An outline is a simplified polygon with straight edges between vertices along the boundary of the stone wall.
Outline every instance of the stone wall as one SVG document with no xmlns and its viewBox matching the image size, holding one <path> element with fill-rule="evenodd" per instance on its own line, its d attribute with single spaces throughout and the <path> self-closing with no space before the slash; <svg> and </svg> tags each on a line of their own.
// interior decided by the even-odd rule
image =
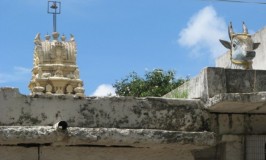
<svg viewBox="0 0 266 160">
<path fill-rule="evenodd" d="M 266 91 L 266 70 L 245 70 L 231 69 L 219 68 L 209 67 L 207 68 L 203 69 L 199 75 L 193 78 L 181 86 L 167 94 L 163 97 L 173 98 L 177 98 L 181 94 L 186 93 L 187 96 L 182 98 L 200 99 L 206 102 L 208 99 L 220 94 L 233 93 L 246 93 L 259 92 Z"/>
<path fill-rule="evenodd" d="M 203 131 L 207 130 L 206 125 L 209 120 L 208 112 L 203 107 L 200 100 L 169 100 L 162 98 L 144 98 L 122 97 L 111 97 L 99 98 L 95 97 L 79 98 L 75 98 L 71 96 L 64 95 L 60 96 L 27 96 L 19 94 L 18 89 L 6 88 L 2 88 L 0 91 L 0 124 L 3 126 L 13 126 L 17 125 L 22 126 L 34 125 L 51 126 L 57 122 L 62 120 L 68 122 L 69 126 L 76 127 L 98 128 L 101 127 L 108 128 L 155 129 L 159 129 L 177 131 Z"/>
<path fill-rule="evenodd" d="M 226 87 L 225 70 L 222 68 L 215 68 L 207 67 L 209 68 L 204 68 L 200 73 L 200 74 L 195 77 L 194 77 L 176 89 L 165 95 L 164 97 L 171 98 L 181 98 L 198 99 L 205 100 L 219 93 L 226 93 Z M 182 95 L 187 95 L 183 97 L 182 96 Z"/>
<path fill-rule="evenodd" d="M 20 147 L 8 146 L 1 146 L 0 151 L 1 159 L 6 160 L 54 160 L 58 159 L 71 160 L 120 160 L 148 160 L 146 159 L 153 160 L 176 160 L 180 159 L 185 160 L 194 160 L 193 156 L 190 152 L 182 150 L 173 150 L 169 149 L 163 150 L 159 149 L 139 148 L 130 148 L 108 147 L 110 148 L 88 146 L 72 147 L 55 147 L 39 146 L 35 147 L 31 146 Z"/>
<path fill-rule="evenodd" d="M 219 135 L 229 135 L 227 134 L 234 135 L 261 135 L 266 134 L 265 122 L 266 120 L 266 114 L 234 114 L 222 113 L 224 114 L 218 113 L 212 114 L 212 116 L 213 121 L 212 122 L 212 131 L 213 131 Z"/>
<path fill-rule="evenodd" d="M 151 160 L 163 159 L 170 160 L 184 159 L 185 160 L 205 160 L 209 159 L 222 160 L 243 160 L 246 155 L 246 139 L 255 135 L 262 135 L 266 134 L 265 124 L 266 116 L 266 92 L 252 93 L 224 93 L 216 95 L 204 102 L 198 99 L 194 100 L 159 98 L 107 97 L 101 98 L 93 97 L 79 98 L 75 98 L 71 96 L 29 96 L 21 95 L 16 88 L 0 88 L 0 120 L 1 124 L 0 131 L 0 154 L 2 159 L 7 160 L 27 159 L 46 160 L 62 158 L 66 160 L 76 160 L 93 159 L 100 160 L 127 159 L 132 160 L 136 159 Z M 63 121 L 67 122 L 69 126 L 66 130 L 54 125 L 57 121 Z M 251 150 L 248 156 L 254 155 L 254 150 Z M 207 73 L 215 74 L 212 68 Z M 249 143 L 255 146 L 257 142 L 250 141 Z"/>
<path fill-rule="evenodd" d="M 19 157 L 23 159 L 49 160 L 62 158 L 66 160 L 82 160 L 87 159 L 104 160 L 123 159 L 136 160 L 136 159 L 155 160 L 160 159 L 173 160 L 181 158 L 185 160 L 194 160 L 191 150 L 201 150 L 209 146 L 213 146 L 215 142 L 213 133 L 198 132 L 196 133 L 155 130 L 135 129 L 94 128 L 87 128 L 71 127 L 66 131 L 55 130 L 53 127 L 13 127 L 9 126 L 0 128 L 0 148 L 1 160 L 3 157 L 7 160 L 17 160 Z"/>
<path fill-rule="evenodd" d="M 219 143 L 217 151 L 222 152 L 221 156 L 223 160 L 255 160 L 264 159 L 265 156 L 266 132 L 265 126 L 266 114 L 240 114 L 216 113 L 212 115 L 212 129 L 217 135 L 217 140 Z"/>
<path fill-rule="evenodd" d="M 180 87 L 169 93 L 165 97 L 175 98 L 186 93 L 186 98 L 201 99 L 204 106 L 210 113 L 210 131 L 216 133 L 216 140 L 218 144 L 215 148 L 208 148 L 207 150 L 196 152 L 195 158 L 200 155 L 202 160 L 205 154 L 211 158 L 211 152 L 215 152 L 215 155 L 213 159 L 222 160 L 256 160 L 265 156 L 264 149 L 266 142 L 266 131 L 265 127 L 266 113 L 266 90 L 265 86 L 266 72 L 265 70 L 242 70 L 219 68 L 205 68 L 197 77 L 193 78 Z"/>
<path fill-rule="evenodd" d="M 127 159 L 131 160 L 136 159 L 155 160 L 159 159 L 174 160 L 178 159 L 191 160 L 200 160 L 207 157 L 212 159 L 218 155 L 208 148 L 214 148 L 217 143 L 215 134 L 210 131 L 210 113 L 204 108 L 203 103 L 199 100 L 188 100 L 157 98 L 107 97 L 102 98 L 94 97 L 76 98 L 72 96 L 64 95 L 51 96 L 47 95 L 36 96 L 31 96 L 21 95 L 16 88 L 1 88 L 0 91 L 0 151 L 1 159 L 8 160 L 26 159 L 47 160 L 54 159 L 77 160 L 91 159 L 100 160 Z M 61 120 L 68 124 L 68 128 L 65 130 L 59 126 L 53 125 Z M 200 154 L 204 151 L 204 155 Z"/>
<path fill-rule="evenodd" d="M 210 112 L 223 113 L 231 113 L 252 114 L 266 114 L 266 107 L 265 103 L 266 97 L 266 92 L 254 92 L 250 93 L 227 93 L 219 94 L 213 97 L 208 99 L 205 104 L 205 106 Z"/>
</svg>

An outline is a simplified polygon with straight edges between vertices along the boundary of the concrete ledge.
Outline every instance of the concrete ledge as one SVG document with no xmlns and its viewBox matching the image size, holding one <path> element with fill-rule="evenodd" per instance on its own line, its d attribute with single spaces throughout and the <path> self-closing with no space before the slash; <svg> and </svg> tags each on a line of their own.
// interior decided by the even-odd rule
<svg viewBox="0 0 266 160">
<path fill-rule="evenodd" d="M 221 141 L 222 142 L 242 142 L 244 138 L 244 136 L 239 135 L 241 136 L 237 135 L 223 135 Z"/>
<path fill-rule="evenodd" d="M 217 95 L 212 98 L 208 99 L 208 100 L 205 105 L 206 108 L 211 112 L 215 112 L 234 113 L 266 113 L 266 92 L 258 92 L 254 93 L 233 93 L 221 94 Z"/>
<path fill-rule="evenodd" d="M 51 96 L 27 96 L 19 94 L 18 89 L 8 88 L 2 88 L 0 91 L 0 126 L 51 126 L 59 121 L 65 121 L 72 127 L 99 128 L 107 128 L 156 129 L 179 131 L 203 131 L 208 130 L 209 114 L 204 107 L 200 100 L 184 100 L 160 98 L 151 98 L 115 97 L 105 97 L 101 98 L 93 97 L 88 97 L 80 99 L 65 95 Z"/>
<path fill-rule="evenodd" d="M 0 145 L 8 145 L 39 144 L 58 145 L 62 146 L 71 145 L 93 145 L 116 146 L 145 147 L 156 148 L 174 147 L 181 146 L 189 146 L 189 148 L 195 148 L 207 146 L 214 146 L 216 143 L 215 134 L 211 132 L 190 132 L 168 131 L 160 130 L 138 129 L 127 129 L 105 128 L 82 128 L 72 127 L 68 128 L 66 132 L 61 131 L 57 131 L 52 127 L 47 127 L 43 126 L 39 127 L 20 127 L 9 126 L 5 127 L 0 127 Z"/>
<path fill-rule="evenodd" d="M 70 146 L 64 147 L 48 147 L 44 146 L 39 148 L 41 152 L 39 160 L 43 160 L 195 160 L 194 157 L 189 150 L 186 150 L 182 148 L 175 149 L 162 149 L 138 148 L 116 147 L 74 147 Z M 17 158 L 13 160 L 18 160 Z"/>
<path fill-rule="evenodd" d="M 227 93 L 242 93 L 261 92 L 266 91 L 266 70 L 247 70 L 231 69 L 219 68 L 209 67 L 204 69 L 203 69 L 201 73 L 197 76 L 176 89 L 165 95 L 164 97 L 174 98 L 178 98 L 180 95 L 182 99 L 183 98 L 201 99 L 206 102 L 208 98 L 211 98 L 218 94 Z"/>
<path fill-rule="evenodd" d="M 206 101 L 205 100 L 217 94 L 222 93 L 226 93 L 227 91 L 226 82 L 225 69 L 223 68 L 219 68 L 207 67 L 209 68 L 204 68 L 200 73 L 200 74 L 193 78 L 176 89 L 165 95 L 164 97 L 173 98 L 182 98 L 199 99 Z"/>
</svg>

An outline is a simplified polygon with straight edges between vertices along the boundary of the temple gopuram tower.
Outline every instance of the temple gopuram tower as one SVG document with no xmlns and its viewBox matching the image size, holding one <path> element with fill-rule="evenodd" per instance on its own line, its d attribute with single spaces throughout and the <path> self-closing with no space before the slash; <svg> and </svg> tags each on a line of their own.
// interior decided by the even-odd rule
<svg viewBox="0 0 266 160">
<path fill-rule="evenodd" d="M 53 14 L 54 31 L 51 36 L 47 34 L 43 40 L 38 32 L 34 40 L 35 47 L 34 48 L 34 56 L 32 73 L 32 77 L 29 86 L 32 95 L 39 94 L 45 94 L 49 95 L 58 94 L 67 94 L 82 97 L 84 96 L 83 82 L 80 78 L 79 71 L 76 61 L 77 52 L 76 43 L 73 35 L 71 34 L 68 40 L 64 34 L 61 36 L 56 30 L 56 15 L 61 13 L 61 3 L 54 1 L 48 1 L 48 12 Z"/>
</svg>

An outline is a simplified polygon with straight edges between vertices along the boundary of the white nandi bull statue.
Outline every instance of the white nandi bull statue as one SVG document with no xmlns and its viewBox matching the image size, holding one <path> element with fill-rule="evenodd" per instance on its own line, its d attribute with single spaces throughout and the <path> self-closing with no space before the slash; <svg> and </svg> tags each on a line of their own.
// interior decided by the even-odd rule
<svg viewBox="0 0 266 160">
<path fill-rule="evenodd" d="M 253 50 L 257 49 L 260 44 L 261 43 L 254 43 L 252 39 L 251 40 L 251 35 L 248 34 L 248 30 L 244 22 L 243 23 L 243 33 L 234 33 L 231 21 L 228 28 L 229 37 L 231 41 L 231 42 L 226 41 L 224 40 L 220 40 L 224 47 L 230 49 L 230 63 L 227 67 L 227 68 L 236 69 L 252 69 L 252 61 L 256 54 L 257 53 Z"/>
</svg>

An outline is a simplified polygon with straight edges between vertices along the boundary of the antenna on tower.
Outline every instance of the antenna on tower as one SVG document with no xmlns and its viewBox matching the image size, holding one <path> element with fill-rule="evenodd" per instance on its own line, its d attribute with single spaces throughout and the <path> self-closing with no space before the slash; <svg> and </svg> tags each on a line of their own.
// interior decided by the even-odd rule
<svg viewBox="0 0 266 160">
<path fill-rule="evenodd" d="M 61 14 L 61 2 L 55 1 L 48 1 L 48 7 L 47 11 L 49 14 L 53 14 L 53 32 L 56 32 L 56 26 L 57 28 L 56 22 L 56 18 L 57 14 Z"/>
</svg>

